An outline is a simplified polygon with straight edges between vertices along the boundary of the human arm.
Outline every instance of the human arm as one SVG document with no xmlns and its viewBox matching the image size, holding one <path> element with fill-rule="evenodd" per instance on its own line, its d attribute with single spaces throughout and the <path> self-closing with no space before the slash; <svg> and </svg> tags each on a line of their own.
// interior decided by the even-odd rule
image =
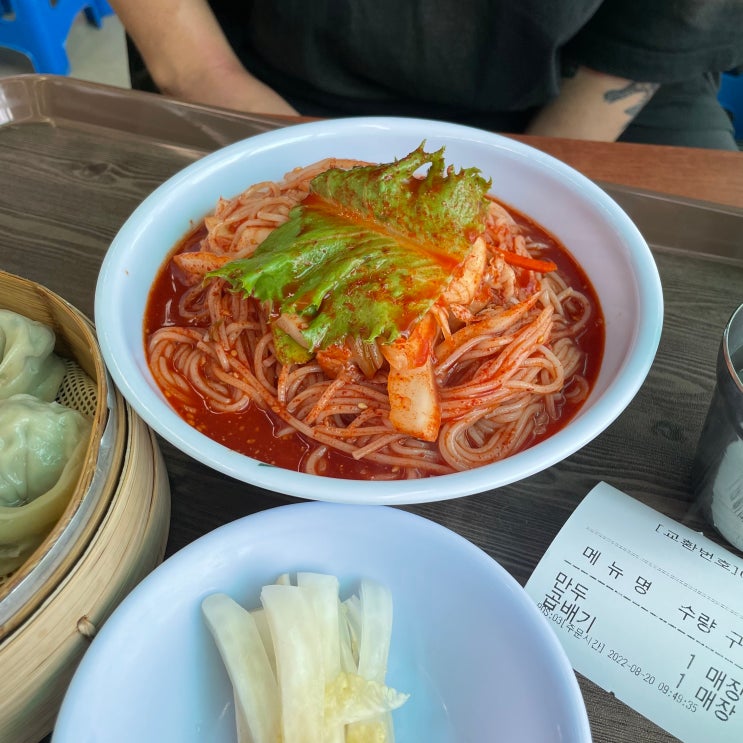
<svg viewBox="0 0 743 743">
<path fill-rule="evenodd" d="M 639 82 L 598 72 L 585 67 L 579 67 L 573 76 L 563 79 L 559 95 L 541 109 L 526 129 L 529 134 L 601 141 L 615 141 L 652 96 L 659 86 L 655 83 Z"/>
<path fill-rule="evenodd" d="M 249 73 L 242 64 L 232 48 L 206 0 L 159 0 L 155 4 L 149 0 L 110 0 L 111 5 L 140 53 L 155 83 L 163 93 L 184 100 L 256 113 L 297 114 L 296 110 L 278 94 Z"/>
</svg>

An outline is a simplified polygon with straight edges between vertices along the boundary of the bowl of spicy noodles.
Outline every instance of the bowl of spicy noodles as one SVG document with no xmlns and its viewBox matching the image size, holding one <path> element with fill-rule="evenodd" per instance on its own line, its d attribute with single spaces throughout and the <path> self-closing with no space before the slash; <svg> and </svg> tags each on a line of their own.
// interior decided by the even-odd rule
<svg viewBox="0 0 743 743">
<path fill-rule="evenodd" d="M 480 130 L 443 122 L 375 117 L 308 123 L 262 134 L 226 147 L 194 163 L 160 186 L 134 211 L 115 238 L 104 260 L 96 291 L 95 317 L 104 359 L 124 396 L 148 424 L 182 451 L 218 471 L 256 486 L 304 498 L 341 502 L 403 504 L 460 497 L 513 483 L 563 460 L 599 435 L 629 404 L 647 375 L 659 342 L 663 313 L 662 289 L 651 251 L 633 223 L 607 194 L 572 168 L 526 145 Z"/>
</svg>

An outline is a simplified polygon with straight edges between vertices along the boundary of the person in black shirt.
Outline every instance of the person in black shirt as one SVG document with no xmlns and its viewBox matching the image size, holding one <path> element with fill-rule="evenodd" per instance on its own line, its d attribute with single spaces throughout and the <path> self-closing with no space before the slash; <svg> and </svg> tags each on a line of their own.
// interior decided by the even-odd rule
<svg viewBox="0 0 743 743">
<path fill-rule="evenodd" d="M 531 0 L 257 0 L 239 3 L 226 0 L 110 0 L 128 33 L 132 87 L 158 91 L 186 100 L 257 113 L 298 113 L 309 116 L 386 115 L 418 116 L 461 122 L 500 132 L 736 149 L 731 122 L 716 99 L 720 73 L 743 63 L 743 4 L 737 0 L 680 0 L 650 3 L 639 0 L 578 0 L 556 3 Z"/>
</svg>

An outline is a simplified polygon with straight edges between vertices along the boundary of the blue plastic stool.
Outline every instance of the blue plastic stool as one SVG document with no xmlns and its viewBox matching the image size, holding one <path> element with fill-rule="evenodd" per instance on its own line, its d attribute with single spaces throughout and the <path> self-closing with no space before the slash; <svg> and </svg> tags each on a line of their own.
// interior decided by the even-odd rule
<svg viewBox="0 0 743 743">
<path fill-rule="evenodd" d="M 743 141 L 743 73 L 739 74 L 730 74 L 726 73 L 722 75 L 720 90 L 718 94 L 718 99 L 723 108 L 729 113 L 732 118 L 734 129 L 735 137 L 739 142 Z"/>
<path fill-rule="evenodd" d="M 65 75 L 69 73 L 69 61 L 65 47 L 66 40 L 76 16 L 84 9 L 88 22 L 100 28 L 103 17 L 113 14 L 113 10 L 105 0 L 0 0 L 0 46 L 10 48 L 27 56 L 30 60 L 36 72 Z"/>
</svg>

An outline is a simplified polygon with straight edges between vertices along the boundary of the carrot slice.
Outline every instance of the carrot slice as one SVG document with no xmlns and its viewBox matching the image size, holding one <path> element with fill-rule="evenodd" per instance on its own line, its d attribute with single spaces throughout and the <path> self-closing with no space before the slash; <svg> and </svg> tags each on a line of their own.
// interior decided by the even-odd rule
<svg viewBox="0 0 743 743">
<path fill-rule="evenodd" d="M 510 265 L 542 273 L 547 273 L 557 270 L 556 264 L 551 260 L 537 259 L 506 251 L 500 251 L 504 258 L 505 262 Z"/>
</svg>

